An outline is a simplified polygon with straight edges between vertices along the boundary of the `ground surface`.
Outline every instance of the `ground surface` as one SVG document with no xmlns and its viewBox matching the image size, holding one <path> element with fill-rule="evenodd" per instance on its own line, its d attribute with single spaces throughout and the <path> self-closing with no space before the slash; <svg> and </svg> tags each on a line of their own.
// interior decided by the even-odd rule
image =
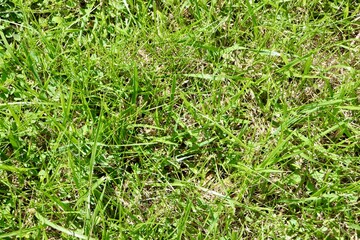
<svg viewBox="0 0 360 240">
<path fill-rule="evenodd" d="M 297 239 L 357 239 L 360 233 L 360 103 L 360 4 L 355 1 L 321 1 L 317 0 L 287 1 L 179 1 L 175 0 L 139 1 L 69 1 L 1 0 L 0 8 L 0 238 L 63 239 L 151 239 Z"/>
</svg>

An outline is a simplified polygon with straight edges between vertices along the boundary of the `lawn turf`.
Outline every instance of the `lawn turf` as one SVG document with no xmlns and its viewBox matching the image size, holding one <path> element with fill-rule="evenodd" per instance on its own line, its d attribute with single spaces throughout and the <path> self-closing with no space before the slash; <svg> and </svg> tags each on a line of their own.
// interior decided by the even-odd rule
<svg viewBox="0 0 360 240">
<path fill-rule="evenodd" d="M 343 0 L 330 1 L 310 0 L 275 1 L 165 0 L 148 1 L 112 0 L 65 1 L 1 0 L 0 8 L 0 238 L 45 239 L 357 239 L 360 235 L 360 7 L 359 1 Z"/>
</svg>

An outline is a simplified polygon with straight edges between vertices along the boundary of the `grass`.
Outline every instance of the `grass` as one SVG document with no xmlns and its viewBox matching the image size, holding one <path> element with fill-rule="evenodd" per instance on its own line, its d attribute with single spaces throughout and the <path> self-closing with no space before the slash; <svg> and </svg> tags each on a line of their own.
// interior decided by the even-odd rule
<svg viewBox="0 0 360 240">
<path fill-rule="evenodd" d="M 322 1 L 317 0 L 287 1 L 181 1 L 173 0 L 141 1 L 67 1 L 5 0 L 0 2 L 0 222 L 0 238 L 44 239 L 357 239 L 360 235 L 360 23 L 360 4 L 352 0 Z"/>
</svg>

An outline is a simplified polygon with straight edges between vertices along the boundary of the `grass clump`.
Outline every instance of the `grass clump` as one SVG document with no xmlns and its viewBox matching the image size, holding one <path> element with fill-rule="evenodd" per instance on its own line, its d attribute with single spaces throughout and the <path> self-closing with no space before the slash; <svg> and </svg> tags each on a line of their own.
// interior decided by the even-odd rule
<svg viewBox="0 0 360 240">
<path fill-rule="evenodd" d="M 209 1 L 34 1 L 5 1 L 0 1 L 0 73 L 0 238 L 62 239 L 124 239 L 128 238 L 191 239 L 240 239 L 304 239 L 355 239 L 359 236 L 360 116 L 360 69 L 359 65 L 360 5 L 354 1 Z"/>
</svg>

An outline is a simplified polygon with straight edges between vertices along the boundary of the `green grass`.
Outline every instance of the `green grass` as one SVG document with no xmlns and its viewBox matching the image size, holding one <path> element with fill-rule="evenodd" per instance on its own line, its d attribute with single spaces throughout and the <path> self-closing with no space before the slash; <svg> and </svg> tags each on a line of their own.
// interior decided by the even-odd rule
<svg viewBox="0 0 360 240">
<path fill-rule="evenodd" d="M 230 1 L 158 0 L 154 1 L 106 0 L 71 1 L 1 0 L 0 8 L 0 238 L 51 239 L 358 239 L 360 233 L 360 4 L 352 0 Z"/>
</svg>

